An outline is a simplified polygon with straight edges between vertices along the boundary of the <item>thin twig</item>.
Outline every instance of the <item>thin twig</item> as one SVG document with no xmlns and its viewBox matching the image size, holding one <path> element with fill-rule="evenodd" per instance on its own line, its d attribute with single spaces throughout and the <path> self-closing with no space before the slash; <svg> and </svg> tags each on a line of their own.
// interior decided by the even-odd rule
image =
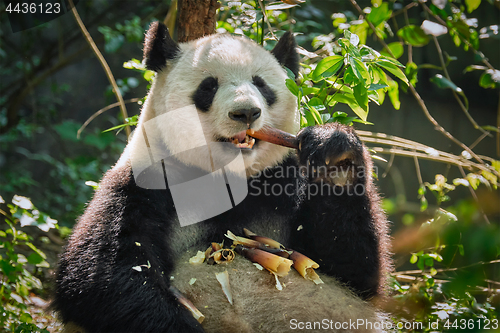
<svg viewBox="0 0 500 333">
<path fill-rule="evenodd" d="M 69 0 L 70 6 L 73 14 L 82 33 L 96 55 L 104 70 L 109 81 L 113 88 L 113 91 L 119 103 L 124 123 L 126 124 L 126 120 L 128 116 L 124 101 L 120 91 L 114 78 L 113 74 L 108 65 L 102 54 L 93 40 L 80 17 L 72 0 Z M 128 138 L 131 133 L 130 127 L 126 125 L 125 130 Z"/>
<path fill-rule="evenodd" d="M 468 110 L 465 106 L 455 90 L 452 89 L 452 91 L 453 95 L 460 107 L 474 127 L 475 128 L 479 130 L 483 133 L 489 134 L 487 131 L 480 127 L 470 114 Z M 453 82 L 452 81 L 447 69 L 442 50 L 436 36 L 432 36 L 433 41 L 437 50 L 441 65 L 446 78 L 447 79 L 451 82 Z"/>
<path fill-rule="evenodd" d="M 462 163 L 463 166 L 472 169 L 474 168 L 490 172 L 500 178 L 500 173 L 490 165 L 484 164 L 478 164 L 462 157 L 427 146 L 417 142 L 391 135 L 386 134 L 360 130 L 356 131 L 363 142 L 371 143 L 375 143 L 412 150 L 416 150 L 421 151 L 428 155 L 430 160 L 436 155 L 447 159 L 452 164 L 457 164 L 453 161 L 457 160 Z M 491 162 L 495 160 L 484 156 L 481 156 L 482 159 L 489 159 Z M 441 158 L 435 161 L 443 161 Z"/>
<path fill-rule="evenodd" d="M 424 185 L 423 181 L 419 164 L 417 156 L 415 156 L 413 157 L 418 180 L 420 188 L 423 188 L 424 186 Z"/>
<path fill-rule="evenodd" d="M 382 178 L 385 178 L 388 174 L 393 164 L 395 158 L 395 154 L 391 154 L 390 158 L 388 162 L 385 170 L 383 174 L 382 173 Z"/>
<path fill-rule="evenodd" d="M 89 117 L 85 122 L 79 129 L 77 132 L 77 139 L 80 139 L 80 136 L 83 130 L 87 127 L 89 123 L 95 119 L 95 118 L 108 110 L 118 106 L 120 105 L 119 101 L 109 105 L 99 110 Z M 142 99 L 138 98 L 132 98 L 134 99 L 125 100 L 124 102 L 125 104 L 137 102 Z"/>
<path fill-rule="evenodd" d="M 494 260 L 492 261 L 484 262 L 482 261 L 478 262 L 468 265 L 460 267 L 453 268 L 437 269 L 436 270 L 438 273 L 449 272 L 465 269 L 476 266 L 481 265 L 497 264 L 500 263 L 500 260 Z M 396 274 L 407 275 L 420 274 L 423 272 L 428 272 L 430 271 L 414 270 L 410 270 L 406 271 L 400 271 L 393 273 Z"/>
<path fill-rule="evenodd" d="M 483 53 L 475 49 L 472 44 L 459 34 L 456 35 L 460 38 L 463 43 L 467 45 L 469 49 L 471 49 L 474 53 L 480 57 L 482 62 L 490 69 L 494 70 L 495 69 L 488 61 L 485 57 Z M 427 6 L 423 0 L 420 0 L 419 2 L 426 12 L 427 12 L 443 25 L 446 27 L 448 26 L 447 23 L 438 16 L 433 13 L 431 9 Z"/>
<path fill-rule="evenodd" d="M 263 14 L 264 19 L 266 22 L 268 26 L 269 31 L 274 39 L 277 40 L 279 40 L 278 39 L 274 33 L 271 25 L 268 19 L 267 14 L 266 14 L 264 5 L 262 1 L 263 0 L 258 0 L 259 4 L 260 7 Z M 263 34 L 264 34 L 263 30 L 262 33 Z"/>
<path fill-rule="evenodd" d="M 485 132 L 468 147 L 471 149 L 472 149 L 478 144 L 487 136 L 491 133 L 487 131 Z M 479 155 L 483 160 L 484 158 Z"/>
<path fill-rule="evenodd" d="M 465 150 L 481 164 L 485 165 L 485 162 L 476 154 L 468 147 L 463 143 L 457 139 L 442 127 L 432 116 L 427 108 L 426 104 L 420 96 L 411 82 L 410 81 L 409 86 L 411 92 L 417 101 L 417 102 L 423 111 L 428 120 L 433 124 L 436 130 L 440 132 L 450 140 L 461 147 Z M 376 32 L 375 28 L 371 22 L 365 18 L 364 13 L 355 0 L 350 0 L 353 5 L 358 11 L 361 17 L 367 22 L 375 34 Z M 393 58 L 395 56 L 387 45 L 383 40 L 379 38 L 379 41 Z"/>
</svg>

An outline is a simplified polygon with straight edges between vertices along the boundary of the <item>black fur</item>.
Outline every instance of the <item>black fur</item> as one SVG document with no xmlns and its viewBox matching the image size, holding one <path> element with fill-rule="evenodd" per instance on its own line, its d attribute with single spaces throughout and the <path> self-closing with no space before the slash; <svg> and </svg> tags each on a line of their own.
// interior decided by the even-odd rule
<svg viewBox="0 0 500 333">
<path fill-rule="evenodd" d="M 218 82 L 217 78 L 211 77 L 206 77 L 200 84 L 195 92 L 192 97 L 194 103 L 197 108 L 202 111 L 207 112 L 212 104 L 218 89 Z"/>
<path fill-rule="evenodd" d="M 171 230 L 171 224 L 165 222 L 173 219 L 176 213 L 168 207 L 172 207 L 172 199 L 167 191 L 146 190 L 136 186 L 130 167 L 118 169 L 112 169 L 106 174 L 85 213 L 79 221 L 64 252 L 61 256 L 56 278 L 57 287 L 53 305 L 60 313 L 64 322 L 74 322 L 89 332 L 203 332 L 199 324 L 185 308 L 178 306 L 175 299 L 168 290 L 169 278 L 175 259 L 167 255 L 171 249 L 165 241 L 165 237 Z M 138 272 L 131 267 L 148 264 L 152 267 Z"/>
<path fill-rule="evenodd" d="M 294 37 L 293 33 L 288 31 L 282 36 L 276 45 L 271 52 L 276 58 L 280 64 L 286 67 L 292 71 L 297 78 L 299 69 L 299 57 L 295 49 L 297 45 Z"/>
<path fill-rule="evenodd" d="M 351 127 L 334 123 L 328 125 L 304 128 L 298 135 L 301 148 L 299 156 L 301 165 L 308 165 L 309 184 L 324 194 L 333 193 L 332 200 L 325 200 L 324 195 L 311 196 L 301 207 L 296 224 L 304 226 L 293 235 L 292 244 L 298 251 L 302 251 L 321 263 L 320 270 L 348 285 L 361 297 L 367 299 L 383 293 L 387 271 L 390 269 L 388 254 L 388 233 L 384 214 L 380 207 L 378 195 L 372 181 L 372 166 L 371 157 Z M 343 171 L 353 176 L 351 185 L 342 186 L 333 185 L 325 180 L 324 170 L 332 175 Z M 325 160 L 334 161 L 339 155 L 346 158 L 333 165 L 325 166 Z M 324 171 L 316 171 L 322 167 Z"/>
<path fill-rule="evenodd" d="M 320 264 L 320 269 L 347 284 L 365 300 L 382 292 L 386 274 L 389 269 L 387 225 L 376 191 L 372 183 L 372 166 L 369 154 L 351 127 L 335 124 L 306 128 L 298 134 L 300 146 L 297 156 L 290 156 L 280 165 L 272 166 L 248 179 L 248 196 L 233 209 L 205 221 L 182 228 L 182 234 L 194 236 L 190 242 L 180 244 L 170 237 L 180 228 L 169 186 L 174 186 L 170 178 L 164 190 L 150 190 L 137 186 L 130 165 L 123 163 L 107 172 L 86 211 L 79 221 L 61 257 L 56 276 L 56 286 L 53 305 L 59 312 L 64 322 L 73 322 L 90 332 L 203 332 L 202 328 L 176 300 L 169 290 L 170 278 L 179 254 L 192 247 L 202 249 L 212 242 L 220 239 L 228 229 L 238 233 L 245 227 L 259 234 L 273 238 L 310 257 Z M 161 25 L 153 26 L 156 37 L 147 41 L 146 63 L 157 69 L 165 58 L 160 30 L 165 32 Z M 181 170 L 180 174 L 203 175 L 207 172 L 185 165 L 173 157 L 163 160 L 166 170 Z M 296 58 L 293 36 L 289 34 L 276 53 L 282 60 Z M 345 168 L 357 171 L 344 186 L 336 184 L 342 179 L 331 175 L 332 171 Z M 199 88 L 200 94 L 206 97 L 216 86 L 216 78 L 206 78 Z M 150 172 L 155 172 L 153 179 L 163 180 L 163 172 L 152 166 Z M 202 99 L 197 108 L 207 109 L 211 103 L 210 99 Z M 286 49 L 295 56 L 285 56 Z M 365 190 L 356 192 L 357 185 Z"/>
<path fill-rule="evenodd" d="M 146 34 L 145 39 L 143 52 L 144 62 L 147 69 L 157 72 L 162 70 L 166 65 L 167 60 L 175 59 L 180 54 L 180 48 L 170 36 L 168 29 L 163 23 L 156 21 L 151 23 L 150 27 Z"/>
<path fill-rule="evenodd" d="M 255 76 L 251 79 L 253 79 L 253 84 L 257 87 L 259 91 L 265 99 L 268 106 L 272 106 L 276 101 L 277 100 L 275 92 L 270 88 L 262 78 L 258 76 Z"/>
</svg>

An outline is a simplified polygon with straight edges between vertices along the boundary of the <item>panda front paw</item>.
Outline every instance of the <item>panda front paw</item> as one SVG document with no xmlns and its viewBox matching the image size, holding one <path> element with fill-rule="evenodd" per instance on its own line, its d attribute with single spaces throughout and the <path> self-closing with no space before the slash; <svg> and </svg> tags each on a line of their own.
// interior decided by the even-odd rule
<svg viewBox="0 0 500 333">
<path fill-rule="evenodd" d="M 348 126 L 337 123 L 329 123 L 331 124 L 319 125 L 305 128 L 299 132 L 297 136 L 299 144 L 299 149 L 298 153 L 300 165 L 304 175 L 312 182 L 336 186 L 347 187 L 365 183 L 367 175 L 364 150 L 363 145 L 351 126 Z"/>
</svg>

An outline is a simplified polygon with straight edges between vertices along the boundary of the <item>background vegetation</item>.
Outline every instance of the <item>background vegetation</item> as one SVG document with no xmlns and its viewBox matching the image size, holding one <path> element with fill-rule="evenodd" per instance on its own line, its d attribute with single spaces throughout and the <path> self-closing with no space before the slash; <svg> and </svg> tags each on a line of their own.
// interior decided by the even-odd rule
<svg viewBox="0 0 500 333">
<path fill-rule="evenodd" d="M 379 188 L 385 195 L 384 206 L 392 221 L 395 272 L 392 276 L 389 299 L 377 305 L 394 316 L 394 320 L 409 323 L 402 331 L 477 331 L 498 328 L 500 301 L 500 199 L 499 194 L 500 160 L 500 3 L 494 0 L 362 1 L 287 0 L 278 2 L 261 1 L 221 2 L 216 31 L 245 35 L 271 49 L 283 31 L 294 30 L 300 45 L 303 69 L 300 77 L 287 79 L 287 86 L 296 95 L 300 105 L 302 126 L 335 121 L 354 124 L 375 158 Z M 102 174 L 116 161 L 127 142 L 123 124 L 134 125 L 152 75 L 140 64 L 143 33 L 152 20 L 161 20 L 173 27 L 176 1 L 113 2 L 104 0 L 79 2 L 76 7 L 87 29 L 107 61 L 128 111 L 120 110 L 110 82 L 71 13 L 32 28 L 13 33 L 6 6 L 0 7 L 0 212 L 4 217 L 0 223 L 0 327 L 21 332 L 58 328 L 51 320 L 33 311 L 36 295 L 46 298 L 50 289 L 50 275 L 58 249 L 85 206 Z"/>
</svg>

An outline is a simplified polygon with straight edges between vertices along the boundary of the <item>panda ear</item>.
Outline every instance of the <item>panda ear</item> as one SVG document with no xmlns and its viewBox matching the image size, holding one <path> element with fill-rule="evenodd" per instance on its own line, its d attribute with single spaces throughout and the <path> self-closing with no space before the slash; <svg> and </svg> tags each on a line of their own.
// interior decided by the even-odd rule
<svg viewBox="0 0 500 333">
<path fill-rule="evenodd" d="M 143 53 L 143 61 L 147 69 L 157 72 L 162 70 L 166 65 L 167 60 L 172 60 L 180 53 L 180 49 L 176 42 L 171 38 L 167 27 L 163 23 L 156 21 L 151 24 L 146 34 L 145 39 Z"/>
<path fill-rule="evenodd" d="M 292 32 L 288 31 L 282 36 L 276 45 L 271 52 L 276 58 L 280 64 L 288 68 L 293 72 L 296 77 L 298 76 L 299 68 L 299 57 L 296 48 L 297 45 L 294 36 Z"/>
</svg>

